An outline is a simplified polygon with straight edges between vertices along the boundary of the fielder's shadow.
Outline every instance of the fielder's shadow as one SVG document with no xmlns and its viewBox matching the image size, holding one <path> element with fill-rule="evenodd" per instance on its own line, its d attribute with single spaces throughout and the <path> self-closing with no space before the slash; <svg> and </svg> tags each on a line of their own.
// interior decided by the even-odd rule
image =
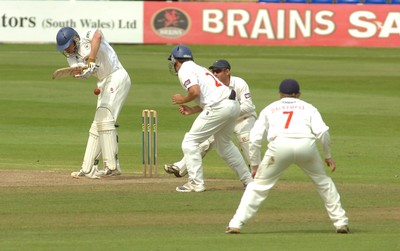
<svg viewBox="0 0 400 251">
<path fill-rule="evenodd" d="M 307 229 L 296 229 L 294 230 L 279 230 L 273 231 L 275 230 L 257 231 L 250 231 L 246 232 L 246 231 L 240 233 L 240 235 L 259 235 L 278 234 L 309 234 L 313 235 L 318 234 L 323 234 L 342 235 L 351 235 L 355 233 L 352 231 L 348 234 L 339 234 L 334 231 L 336 230 L 319 230 L 315 229 L 311 230 Z"/>
</svg>

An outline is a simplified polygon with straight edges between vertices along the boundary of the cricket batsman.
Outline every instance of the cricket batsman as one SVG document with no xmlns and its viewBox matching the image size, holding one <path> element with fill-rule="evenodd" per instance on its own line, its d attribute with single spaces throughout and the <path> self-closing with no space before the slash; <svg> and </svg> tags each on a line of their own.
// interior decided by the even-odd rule
<svg viewBox="0 0 400 251">
<path fill-rule="evenodd" d="M 64 54 L 70 67 L 80 66 L 83 70 L 75 75 L 76 78 L 83 79 L 87 79 L 92 76 L 98 79 L 97 87 L 100 91 L 98 96 L 96 110 L 93 121 L 89 130 L 89 135 L 81 169 L 76 172 L 72 172 L 71 176 L 76 178 L 80 177 L 99 178 L 102 176 L 111 176 L 121 174 L 118 157 L 118 145 L 116 127 L 116 121 L 129 92 L 131 84 L 131 80 L 129 75 L 120 62 L 115 51 L 105 39 L 101 31 L 97 29 L 88 30 L 79 35 L 72 27 L 64 27 L 59 30 L 56 37 L 57 46 L 57 50 Z M 97 167 L 100 156 L 102 156 L 104 167 L 104 171 L 98 171 Z"/>
</svg>

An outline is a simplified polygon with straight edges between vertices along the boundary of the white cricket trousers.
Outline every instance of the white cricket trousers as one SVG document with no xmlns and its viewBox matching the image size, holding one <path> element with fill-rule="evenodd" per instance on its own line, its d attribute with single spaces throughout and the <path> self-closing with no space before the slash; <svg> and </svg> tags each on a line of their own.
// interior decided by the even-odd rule
<svg viewBox="0 0 400 251">
<path fill-rule="evenodd" d="M 240 145 L 240 149 L 244 158 L 247 163 L 250 163 L 249 152 L 249 133 L 253 126 L 255 122 L 256 118 L 254 116 L 250 116 L 236 121 L 236 125 L 235 125 L 233 133 L 235 134 Z M 206 140 L 199 145 L 202 158 L 204 158 L 209 151 L 214 148 L 215 144 L 213 135 Z M 241 166 L 239 170 L 233 170 L 239 177 L 240 180 L 245 182 L 242 184 L 245 186 L 254 180 L 247 178 L 249 177 L 248 172 L 244 172 Z M 179 170 L 179 174 L 183 175 L 187 172 L 187 168 L 184 156 L 180 161 L 173 163 Z"/>
<path fill-rule="evenodd" d="M 218 154 L 237 174 L 241 179 L 242 183 L 248 184 L 247 180 L 252 180 L 251 175 L 245 162 L 239 150 L 233 142 L 231 138 L 234 128 L 236 120 L 240 112 L 239 101 L 227 99 L 211 106 L 206 106 L 196 119 L 193 124 L 189 132 L 186 133 L 182 143 L 182 148 L 188 172 L 189 182 L 195 185 L 204 185 L 203 169 L 202 164 L 202 158 L 199 144 L 206 140 L 214 134 L 216 150 Z"/>
<path fill-rule="evenodd" d="M 254 182 L 249 184 L 246 189 L 236 212 L 229 224 L 229 227 L 240 228 L 254 216 L 261 204 L 267 197 L 270 190 L 274 186 L 285 169 L 286 169 L 292 164 L 298 165 L 311 179 L 315 185 L 323 201 L 328 214 L 335 227 L 344 225 L 348 225 L 348 219 L 345 214 L 345 212 L 341 205 L 339 194 L 331 178 L 327 176 L 324 168 L 324 164 L 320 156 L 315 139 L 307 138 L 298 139 L 294 138 L 277 137 L 274 141 L 270 143 L 263 159 L 259 166 Z"/>
<path fill-rule="evenodd" d="M 121 68 L 97 83 L 98 88 L 102 91 L 100 93 L 98 96 L 96 111 L 97 112 L 98 108 L 101 107 L 107 108 L 111 113 L 115 124 L 125 101 L 128 96 L 131 85 L 131 80 L 128 74 L 125 69 Z M 100 155 L 104 149 L 101 149 L 99 135 L 97 128 L 97 122 L 93 120 L 89 131 L 89 135 L 82 165 L 82 169 L 85 173 L 89 173 L 92 169 L 95 162 L 100 156 Z M 117 148 L 117 144 L 115 147 Z"/>
<path fill-rule="evenodd" d="M 97 108 L 102 107 L 108 108 L 111 112 L 115 121 L 117 121 L 117 119 L 128 95 L 131 85 L 131 80 L 128 74 L 124 68 L 121 68 L 111 74 L 104 79 L 98 82 L 97 85 L 101 92 L 98 97 L 97 104 Z"/>
</svg>

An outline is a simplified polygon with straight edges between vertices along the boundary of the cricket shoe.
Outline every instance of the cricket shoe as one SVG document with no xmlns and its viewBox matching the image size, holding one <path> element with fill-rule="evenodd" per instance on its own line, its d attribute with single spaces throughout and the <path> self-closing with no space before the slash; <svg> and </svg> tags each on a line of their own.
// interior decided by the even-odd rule
<svg viewBox="0 0 400 251">
<path fill-rule="evenodd" d="M 228 227 L 227 226 L 225 233 L 228 234 L 240 234 L 240 230 L 241 230 L 240 228 Z"/>
<path fill-rule="evenodd" d="M 114 170 L 112 170 L 107 167 L 104 170 L 104 172 L 103 176 L 108 177 L 121 175 L 121 172 L 119 168 L 117 168 Z"/>
<path fill-rule="evenodd" d="M 76 178 L 85 177 L 93 179 L 100 179 L 100 177 L 96 175 L 95 176 L 94 169 L 92 169 L 92 171 L 90 173 L 86 174 L 81 170 L 77 172 L 73 172 L 71 173 L 71 177 Z"/>
<path fill-rule="evenodd" d="M 173 174 L 177 177 L 179 178 L 185 176 L 187 174 L 187 170 L 185 170 L 181 175 L 180 172 L 179 168 L 176 165 L 172 164 L 165 164 L 164 167 L 165 172 L 167 172 L 169 174 Z"/>
<path fill-rule="evenodd" d="M 85 175 L 81 169 L 80 171 L 74 172 L 71 173 L 71 177 L 76 178 L 84 177 Z"/>
<path fill-rule="evenodd" d="M 349 227 L 346 225 L 341 225 L 343 226 L 336 227 L 336 233 L 345 234 L 351 233 L 350 232 Z"/>
<path fill-rule="evenodd" d="M 96 160 L 95 161 L 93 166 L 94 172 L 95 175 L 100 177 L 104 175 L 104 170 L 99 170 L 98 167 L 99 161 L 98 159 Z"/>
<path fill-rule="evenodd" d="M 98 176 L 103 176 L 105 174 L 105 170 L 99 170 L 96 166 L 95 168 L 95 175 Z"/>
<path fill-rule="evenodd" d="M 202 185 L 195 185 L 189 182 L 182 186 L 176 187 L 176 191 L 181 192 L 202 192 L 206 190 L 204 186 Z"/>
</svg>

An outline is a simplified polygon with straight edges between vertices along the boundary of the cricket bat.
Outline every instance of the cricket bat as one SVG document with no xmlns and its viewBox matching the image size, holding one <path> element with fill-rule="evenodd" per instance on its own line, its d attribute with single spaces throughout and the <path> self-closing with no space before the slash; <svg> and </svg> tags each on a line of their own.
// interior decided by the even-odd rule
<svg viewBox="0 0 400 251">
<path fill-rule="evenodd" d="M 60 68 L 58 69 L 53 72 L 52 79 L 58 79 L 70 76 L 74 76 L 81 73 L 83 69 L 82 67 L 78 66 L 74 67 L 68 67 Z"/>
</svg>

